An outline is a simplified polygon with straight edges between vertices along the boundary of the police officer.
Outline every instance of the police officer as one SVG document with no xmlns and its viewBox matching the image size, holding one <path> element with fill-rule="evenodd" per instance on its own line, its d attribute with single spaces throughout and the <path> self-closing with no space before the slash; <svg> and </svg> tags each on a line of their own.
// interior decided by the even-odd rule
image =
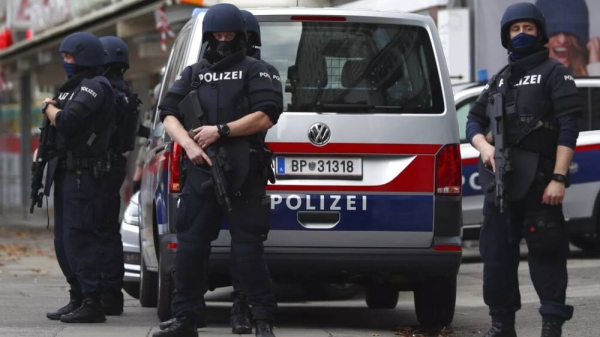
<svg viewBox="0 0 600 337">
<path fill-rule="evenodd" d="M 178 245 L 175 266 L 176 291 L 172 305 L 175 322 L 164 330 L 154 333 L 154 337 L 171 336 L 197 336 L 196 324 L 199 306 L 207 289 L 206 266 L 211 242 L 217 238 L 223 219 L 227 220 L 232 238 L 231 251 L 237 262 L 236 268 L 241 290 L 246 295 L 251 306 L 257 336 L 273 337 L 272 324 L 277 305 L 272 292 L 269 273 L 265 262 L 263 241 L 266 240 L 270 225 L 270 200 L 265 194 L 266 168 L 261 136 L 278 120 L 279 110 L 271 79 L 265 66 L 256 60 L 246 56 L 246 30 L 243 16 L 238 8 L 230 4 L 218 4 L 208 9 L 203 22 L 203 41 L 208 43 L 207 57 L 200 62 L 184 69 L 159 106 L 161 119 L 169 135 L 184 148 L 187 158 L 185 163 L 187 176 L 177 209 L 176 222 Z M 213 164 L 203 149 L 211 145 L 220 146 L 226 149 L 234 168 L 227 176 L 233 211 L 225 212 L 218 203 L 213 187 L 205 183 L 210 181 L 209 167 Z M 178 105 L 191 90 L 197 91 L 208 125 L 195 129 L 193 139 L 188 135 L 189 126 L 182 125 L 184 111 L 178 110 Z"/>
<path fill-rule="evenodd" d="M 535 5 L 528 3 L 518 3 L 507 8 L 501 21 L 501 41 L 509 53 L 508 65 L 490 80 L 468 115 L 467 136 L 471 143 L 480 153 L 479 171 L 481 184 L 486 192 L 483 210 L 484 222 L 480 236 L 480 250 L 484 266 L 483 292 L 492 320 L 492 325 L 485 337 L 515 336 L 515 313 L 521 306 L 518 284 L 519 245 L 522 238 L 526 240 L 529 252 L 528 257 L 531 278 L 541 302 L 542 337 L 561 336 L 562 324 L 573 316 L 573 307 L 565 303 L 568 274 L 566 266 L 568 247 L 562 203 L 568 182 L 567 176 L 578 134 L 578 114 L 583 110 L 576 86 L 569 70 L 559 62 L 549 58 L 549 50 L 543 46 L 548 42 L 544 17 Z M 499 92 L 504 99 L 505 126 L 506 146 L 511 156 L 512 170 L 506 186 L 508 207 L 503 209 L 496 205 L 494 194 L 494 171 L 501 169 L 495 159 L 495 145 L 500 146 L 499 139 L 493 139 L 494 145 L 489 143 L 483 135 L 486 128 L 493 125 L 490 115 L 502 100 L 494 98 Z"/>
<path fill-rule="evenodd" d="M 133 131 L 137 123 L 137 99 L 132 93 L 123 76 L 129 66 L 128 48 L 125 42 L 116 36 L 105 36 L 100 39 L 106 53 L 104 69 L 104 75 L 109 81 L 115 93 L 115 123 L 109 143 L 109 153 L 107 159 L 110 164 L 110 169 L 104 177 L 103 210 L 102 214 L 105 225 L 98 229 L 102 240 L 102 256 L 104 260 L 102 267 L 102 305 L 106 315 L 120 315 L 123 311 L 123 298 L 122 287 L 124 274 L 123 249 L 120 231 L 119 215 L 121 203 L 120 190 L 125 179 L 127 160 L 124 155 L 133 148 L 135 136 Z"/>
<path fill-rule="evenodd" d="M 100 238 L 97 230 L 103 225 L 100 216 L 103 210 L 101 199 L 96 196 L 102 193 L 102 176 L 106 169 L 106 158 L 111 126 L 113 122 L 114 93 L 107 78 L 100 76 L 104 62 L 104 49 L 99 39 L 90 33 L 80 32 L 69 35 L 63 40 L 59 49 L 63 56 L 63 64 L 68 79 L 61 87 L 57 100 L 46 99 L 42 106 L 42 110 L 57 129 L 56 147 L 59 155 L 48 164 L 47 180 L 55 182 L 55 249 L 60 266 L 71 287 L 71 301 L 66 306 L 47 314 L 48 318 L 68 323 L 94 323 L 106 321 L 100 301 L 101 284 L 100 255 Z"/>
<path fill-rule="evenodd" d="M 274 90 L 277 96 L 278 115 L 282 113 L 283 107 L 283 100 L 282 87 L 278 70 L 275 67 L 261 59 L 261 50 L 257 47 L 261 46 L 261 39 L 259 22 L 251 12 L 245 10 L 241 10 L 246 23 L 246 29 L 248 37 L 248 45 L 246 51 L 246 55 L 254 58 L 260 61 L 266 67 L 271 78 Z M 232 329 L 232 333 L 237 334 L 248 334 L 252 333 L 251 318 L 251 313 L 246 296 L 239 289 L 239 282 L 236 276 L 236 263 L 235 256 L 232 256 L 231 263 L 231 272 L 234 291 L 232 295 L 234 300 L 230 313 L 230 322 Z M 264 136 L 267 136 L 265 131 Z"/>
</svg>

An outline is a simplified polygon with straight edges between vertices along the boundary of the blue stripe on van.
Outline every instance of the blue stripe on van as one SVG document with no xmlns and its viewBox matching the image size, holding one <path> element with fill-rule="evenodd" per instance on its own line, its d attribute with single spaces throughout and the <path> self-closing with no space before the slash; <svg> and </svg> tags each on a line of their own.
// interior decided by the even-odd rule
<svg viewBox="0 0 600 337">
<path fill-rule="evenodd" d="M 571 184 L 580 184 L 600 181 L 600 150 L 592 150 L 578 151 L 574 153 L 574 157 L 570 169 L 570 176 Z M 477 163 L 473 164 L 467 164 L 462 166 L 463 178 L 463 196 L 473 196 L 483 194 L 481 187 L 479 184 L 477 169 Z"/>
<path fill-rule="evenodd" d="M 309 230 L 300 225 L 297 218 L 299 211 L 323 211 L 340 212 L 341 220 L 334 228 L 326 230 L 333 231 L 405 231 L 428 232 L 433 231 L 433 219 L 434 197 L 417 195 L 359 195 L 341 194 L 337 195 L 331 194 L 279 194 L 271 193 L 272 210 L 271 230 Z"/>
</svg>

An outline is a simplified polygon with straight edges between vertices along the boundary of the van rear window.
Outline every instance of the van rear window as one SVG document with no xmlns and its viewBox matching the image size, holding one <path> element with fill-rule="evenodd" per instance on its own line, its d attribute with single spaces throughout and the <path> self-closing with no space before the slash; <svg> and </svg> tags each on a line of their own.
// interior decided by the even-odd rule
<svg viewBox="0 0 600 337">
<path fill-rule="evenodd" d="M 262 58 L 273 65 L 279 70 L 284 88 L 284 109 L 288 112 L 390 113 L 413 113 L 434 114 L 444 112 L 444 105 L 439 73 L 428 33 L 425 28 L 406 25 L 375 24 L 340 22 L 262 22 L 261 26 Z"/>
</svg>

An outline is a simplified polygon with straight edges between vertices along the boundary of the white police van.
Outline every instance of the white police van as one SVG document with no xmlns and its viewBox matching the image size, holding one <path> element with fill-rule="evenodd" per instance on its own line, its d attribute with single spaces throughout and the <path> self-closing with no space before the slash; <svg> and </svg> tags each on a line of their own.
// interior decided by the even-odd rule
<svg viewBox="0 0 600 337">
<path fill-rule="evenodd" d="M 430 17 L 404 13 L 329 9 L 290 8 L 252 10 L 262 24 L 262 58 L 279 69 L 284 89 L 284 112 L 277 125 L 268 132 L 267 142 L 276 155 L 274 162 L 278 182 L 267 187 L 271 196 L 272 226 L 265 250 L 272 278 L 277 282 L 321 282 L 362 284 L 365 288 L 369 308 L 392 309 L 397 305 L 399 291 L 414 291 L 417 317 L 422 325 L 448 325 L 453 319 L 456 294 L 456 279 L 461 260 L 461 176 L 459 136 L 454 100 L 442 48 L 434 22 Z M 156 117 L 145 167 L 141 195 L 141 291 L 154 282 L 146 276 L 159 272 L 159 316 L 163 317 L 170 306 L 173 260 L 177 245 L 173 218 L 180 186 L 177 159 L 179 147 L 171 142 Z M 184 26 L 174 44 L 161 90 L 162 98 L 184 67 L 198 61 L 201 54 L 202 21 L 204 13 L 200 13 Z M 229 285 L 230 235 L 225 228 L 213 244 L 210 265 L 210 282 L 212 287 Z"/>
<path fill-rule="evenodd" d="M 563 209 L 572 243 L 586 251 L 595 252 L 600 251 L 600 240 L 598 236 L 600 229 L 600 95 L 600 79 L 582 78 L 576 78 L 575 82 L 582 98 L 584 109 L 579 121 L 580 132 L 573 160 L 570 167 L 570 173 L 571 187 L 567 189 L 563 205 Z M 484 85 L 476 85 L 456 92 L 455 97 L 461 140 L 461 152 L 463 168 L 463 210 L 464 236 L 465 240 L 478 239 L 479 230 L 483 221 L 482 209 L 483 205 L 483 192 L 478 180 L 477 165 L 479 154 L 466 140 L 465 130 L 468 112 L 483 89 Z"/>
</svg>

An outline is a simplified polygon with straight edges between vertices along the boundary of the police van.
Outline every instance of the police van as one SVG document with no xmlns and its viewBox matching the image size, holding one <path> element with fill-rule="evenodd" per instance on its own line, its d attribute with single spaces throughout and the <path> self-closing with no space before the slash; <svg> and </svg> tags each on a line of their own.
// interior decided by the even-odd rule
<svg viewBox="0 0 600 337">
<path fill-rule="evenodd" d="M 582 78 L 576 78 L 575 81 L 582 99 L 583 107 L 583 112 L 579 119 L 580 132 L 572 163 L 569 172 L 571 185 L 566 191 L 563 207 L 571 242 L 585 251 L 594 252 L 600 251 L 600 240 L 597 235 L 600 231 L 600 103 L 600 79 Z M 478 179 L 477 164 L 480 153 L 467 142 L 465 131 L 468 112 L 483 89 L 484 83 L 459 90 L 455 94 L 455 98 L 460 131 L 462 164 L 464 240 L 478 239 L 479 230 L 483 221 L 482 209 L 483 205 L 483 191 Z"/>
<path fill-rule="evenodd" d="M 448 325 L 453 319 L 456 294 L 456 280 L 461 260 L 461 167 L 458 126 L 452 90 L 442 48 L 434 22 L 430 17 L 404 13 L 329 9 L 290 8 L 251 10 L 261 22 L 262 58 L 279 69 L 284 90 L 284 112 L 277 125 L 268 132 L 267 143 L 275 153 L 274 165 L 277 181 L 267 187 L 271 197 L 272 229 L 265 244 L 265 253 L 274 282 L 358 284 L 364 286 L 368 308 L 391 309 L 396 307 L 400 291 L 413 291 L 417 318 L 422 325 Z M 173 221 L 181 185 L 178 159 L 181 148 L 169 139 L 157 117 L 153 126 L 144 172 L 140 201 L 141 209 L 140 231 L 142 252 L 140 296 L 150 300 L 158 281 L 158 308 L 161 319 L 168 318 L 173 284 L 173 259 L 178 245 Z M 203 49 L 201 44 L 203 12 L 193 17 L 181 30 L 171 52 L 161 90 L 162 98 L 184 67 L 198 61 Z M 225 226 L 212 246 L 209 271 L 211 287 L 230 285 L 228 261 L 230 248 L 230 236 Z"/>
</svg>

